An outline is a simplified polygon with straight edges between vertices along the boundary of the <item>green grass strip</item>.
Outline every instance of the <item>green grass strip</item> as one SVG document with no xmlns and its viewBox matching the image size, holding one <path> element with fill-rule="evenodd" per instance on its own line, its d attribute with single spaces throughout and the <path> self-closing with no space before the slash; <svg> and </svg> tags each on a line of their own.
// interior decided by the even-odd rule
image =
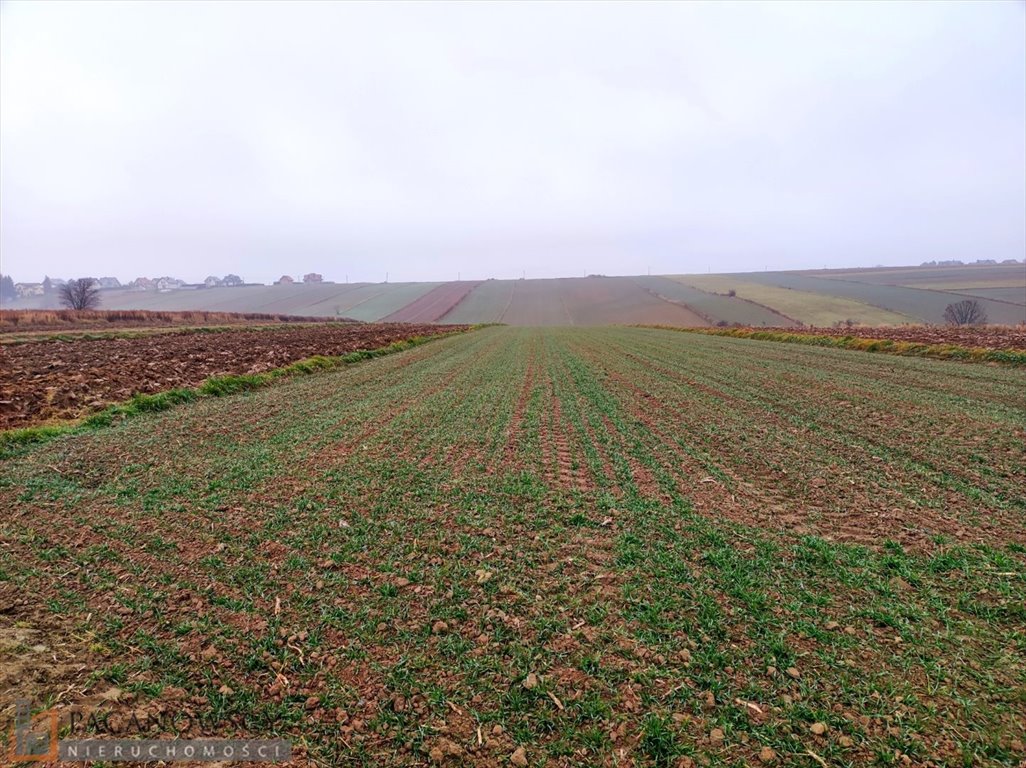
<svg viewBox="0 0 1026 768">
<path fill-rule="evenodd" d="M 930 344 L 888 339 L 866 338 L 845 335 L 807 334 L 770 330 L 761 330 L 745 328 L 687 328 L 656 325 L 637 325 L 641 327 L 709 335 L 798 344 L 909 356 L 961 361 L 995 363 L 1017 367 L 1026 367 L 1026 351 L 971 347 L 949 344 Z"/>
<path fill-rule="evenodd" d="M 431 341 L 456 335 L 466 331 L 458 330 L 430 336 L 417 336 L 394 342 L 381 348 L 357 350 L 340 356 L 313 356 L 276 369 L 254 374 L 229 375 L 208 378 L 195 388 L 180 388 L 153 394 L 137 394 L 127 401 L 107 408 L 78 421 L 8 430 L 0 432 L 0 461 L 21 452 L 19 448 L 49 440 L 62 435 L 82 432 L 104 427 L 144 413 L 163 411 L 204 398 L 227 396 L 266 387 L 279 380 L 343 367 L 410 349 Z M 474 325 L 469 330 L 477 330 L 485 325 Z"/>
</svg>

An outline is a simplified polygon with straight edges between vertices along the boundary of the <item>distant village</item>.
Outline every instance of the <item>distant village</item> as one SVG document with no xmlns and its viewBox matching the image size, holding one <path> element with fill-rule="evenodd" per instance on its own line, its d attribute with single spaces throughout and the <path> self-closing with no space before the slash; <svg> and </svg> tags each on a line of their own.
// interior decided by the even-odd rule
<svg viewBox="0 0 1026 768">
<path fill-rule="evenodd" d="M 139 277 L 125 284 L 115 277 L 92 278 L 100 290 L 147 291 L 162 293 L 184 290 L 198 290 L 223 287 L 261 286 L 265 283 L 247 283 L 238 274 L 228 274 L 223 277 L 209 276 L 199 283 L 188 283 L 183 280 L 169 276 L 155 277 Z M 0 277 L 0 299 L 11 300 L 56 293 L 67 281 L 63 279 L 46 277 L 42 282 L 14 282 L 8 274 Z M 946 267 L 1019 264 L 1024 263 L 1013 258 L 999 261 L 994 259 L 979 259 L 975 261 L 948 260 L 924 261 L 919 267 Z M 332 283 L 318 273 L 307 273 L 300 278 L 284 275 L 274 281 L 273 285 L 287 285 L 299 283 Z M 601 275 L 588 275 L 593 278 Z"/>
<path fill-rule="evenodd" d="M 209 276 L 201 283 L 188 283 L 180 279 L 168 276 L 154 278 L 140 277 L 124 284 L 117 277 L 107 277 L 93 278 L 97 287 L 103 290 L 149 291 L 161 293 L 182 290 L 197 290 L 221 287 L 239 287 L 247 285 L 265 285 L 261 283 L 247 283 L 237 274 L 228 274 L 223 277 Z M 3 276 L 0 286 L 0 292 L 5 299 L 22 298 L 47 295 L 57 292 L 67 281 L 63 279 L 46 276 L 42 282 L 13 282 L 10 276 Z M 274 284 L 315 283 L 325 283 L 321 274 L 308 272 L 300 281 L 288 275 L 281 276 Z"/>
<path fill-rule="evenodd" d="M 924 267 L 969 266 L 984 265 L 1013 265 L 1023 263 L 1014 258 L 1010 258 L 1000 261 L 993 259 L 979 259 L 974 262 L 964 262 L 960 260 L 943 260 L 922 262 L 919 266 Z"/>
</svg>

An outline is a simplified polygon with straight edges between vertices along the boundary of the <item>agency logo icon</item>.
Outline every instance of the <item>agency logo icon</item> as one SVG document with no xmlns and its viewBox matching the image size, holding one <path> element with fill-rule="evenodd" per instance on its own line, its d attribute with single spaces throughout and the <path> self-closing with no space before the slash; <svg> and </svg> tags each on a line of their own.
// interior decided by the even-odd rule
<svg viewBox="0 0 1026 768">
<path fill-rule="evenodd" d="M 78 762 L 88 763 L 105 762 L 130 762 L 134 763 L 157 762 L 262 762 L 273 763 L 286 762 L 291 759 L 291 742 L 279 739 L 161 738 L 112 738 L 58 739 L 60 720 L 56 709 L 51 709 L 32 715 L 31 699 L 18 699 L 15 705 L 14 728 L 6 754 L 0 754 L 0 765 Z M 73 732 L 76 722 L 73 715 L 70 726 Z M 0 750 L 4 742 L 0 735 Z"/>
<path fill-rule="evenodd" d="M 24 763 L 54 761 L 58 759 L 58 713 L 52 709 L 41 712 L 34 716 L 31 712 L 31 699 L 17 699 L 15 706 L 15 716 L 11 744 L 10 760 L 14 763 Z"/>
</svg>

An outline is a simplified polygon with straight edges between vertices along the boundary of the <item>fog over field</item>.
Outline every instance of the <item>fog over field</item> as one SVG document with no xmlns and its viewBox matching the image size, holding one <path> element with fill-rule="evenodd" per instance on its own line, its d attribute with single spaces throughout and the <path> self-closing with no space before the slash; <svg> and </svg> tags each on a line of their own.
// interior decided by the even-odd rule
<svg viewBox="0 0 1026 768">
<path fill-rule="evenodd" d="M 0 10 L 0 268 L 20 281 L 53 276 L 174 274 L 191 281 L 235 271 L 256 282 L 313 270 L 337 281 L 439 281 L 608 274 L 665 274 L 905 264 L 937 259 L 1020 259 L 1026 251 L 1026 7 L 1021 3 L 638 4 L 172 3 L 6 2 Z"/>
</svg>

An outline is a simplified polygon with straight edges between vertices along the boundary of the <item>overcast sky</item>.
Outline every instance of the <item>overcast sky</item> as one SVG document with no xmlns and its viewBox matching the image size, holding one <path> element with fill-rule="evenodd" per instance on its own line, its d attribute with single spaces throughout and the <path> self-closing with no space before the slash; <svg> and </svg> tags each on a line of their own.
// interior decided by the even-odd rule
<svg viewBox="0 0 1026 768">
<path fill-rule="evenodd" d="M 399 280 L 628 274 L 917 263 L 929 259 L 1023 258 L 1026 248 L 1026 5 L 1020 2 L 626 3 L 588 3 L 75 2 L 5 2 L 0 10 L 0 268 L 21 281 L 51 276 L 171 274 L 190 280 L 233 272 L 258 282 L 314 270 L 331 279 Z"/>
</svg>

